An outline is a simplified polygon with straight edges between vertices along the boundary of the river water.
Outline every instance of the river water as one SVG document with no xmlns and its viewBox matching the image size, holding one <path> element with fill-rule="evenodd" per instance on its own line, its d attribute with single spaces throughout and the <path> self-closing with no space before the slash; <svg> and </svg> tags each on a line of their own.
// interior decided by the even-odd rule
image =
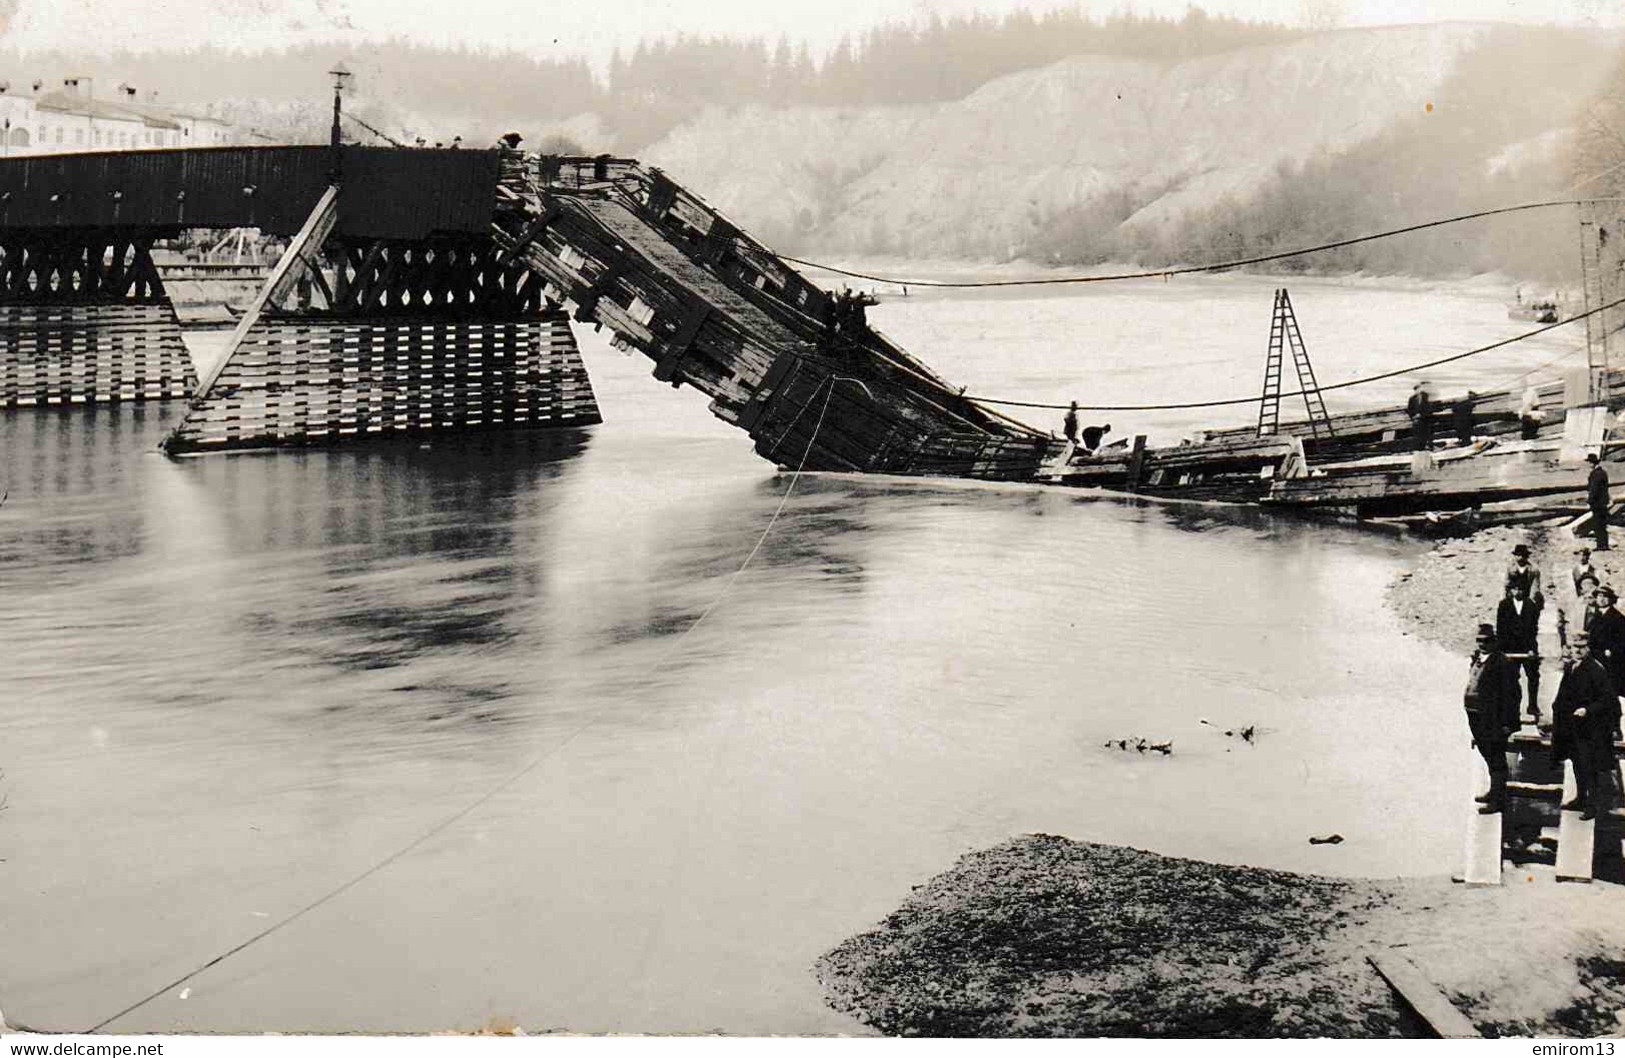
<svg viewBox="0 0 1625 1058">
<path fill-rule="evenodd" d="M 825 1008 L 809 966 L 820 953 L 881 918 L 958 855 L 1037 830 L 1214 860 L 1345 875 L 1440 874 L 1456 868 L 1471 761 L 1459 717 L 1460 658 L 1405 637 L 1379 597 L 1415 545 L 1236 509 L 1129 501 L 1061 491 L 804 476 L 773 520 L 788 484 L 689 390 L 672 391 L 588 330 L 581 337 L 606 423 L 563 437 L 512 435 L 400 448 L 167 460 L 153 450 L 181 406 L 0 414 L 6 504 L 0 510 L 0 635 L 7 647 L 0 731 L 0 1006 L 11 1019 L 63 1031 L 87 1028 L 407 848 L 384 867 L 189 982 L 108 1026 L 111 1031 L 426 1031 L 500 1023 L 588 1032 L 845 1033 L 862 1027 Z M 1167 284 L 898 298 L 871 310 L 871 321 L 976 395 L 1107 403 L 1256 393 L 1273 283 L 1229 277 Z M 1458 351 L 1515 333 L 1493 288 L 1296 280 L 1293 297 L 1323 384 Z M 1563 331 L 1428 377 L 1483 388 L 1579 346 Z M 1245 409 L 1118 419 L 1117 434 L 1248 421 Z M 1402 398 L 1407 381 L 1330 397 L 1332 411 Z M 1130 736 L 1173 742 L 1173 755 L 1128 753 L 1103 744 Z"/>
</svg>

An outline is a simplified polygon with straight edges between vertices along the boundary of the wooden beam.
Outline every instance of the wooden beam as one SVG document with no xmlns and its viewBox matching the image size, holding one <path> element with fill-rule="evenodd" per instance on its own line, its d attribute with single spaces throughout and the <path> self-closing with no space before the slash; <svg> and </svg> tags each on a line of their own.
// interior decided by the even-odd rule
<svg viewBox="0 0 1625 1058">
<path fill-rule="evenodd" d="M 652 375 L 660 381 L 672 382 L 678 379 L 678 370 L 681 362 L 693 345 L 701 328 L 710 316 L 712 309 L 708 303 L 700 302 L 690 308 L 675 334 L 661 346 L 660 355 Z"/>
<path fill-rule="evenodd" d="M 306 247 L 319 248 L 333 228 L 337 219 L 338 186 L 329 186 L 317 203 L 260 291 L 238 322 L 220 357 L 200 381 L 194 396 L 193 405 L 198 405 L 208 397 L 213 386 L 265 309 L 285 297 L 299 276 L 308 266 L 305 256 Z"/>
<path fill-rule="evenodd" d="M 1579 811 L 1565 810 L 1560 813 L 1556 868 L 1556 880 L 1561 881 L 1589 883 L 1593 880 L 1593 867 L 1595 851 L 1595 820 L 1583 820 Z M 1573 800 L 1578 794 L 1573 762 L 1565 760 L 1563 793 L 1564 803 Z M 1600 797 L 1601 791 L 1593 790 L 1592 795 L 1595 800 Z"/>
<path fill-rule="evenodd" d="M 1444 1039 L 1461 1039 L 1482 1038 L 1476 1028 L 1420 970 L 1409 958 L 1392 950 L 1372 955 L 1368 959 L 1381 977 L 1388 983 L 1404 1004 L 1419 1016 L 1434 1035 Z"/>
</svg>

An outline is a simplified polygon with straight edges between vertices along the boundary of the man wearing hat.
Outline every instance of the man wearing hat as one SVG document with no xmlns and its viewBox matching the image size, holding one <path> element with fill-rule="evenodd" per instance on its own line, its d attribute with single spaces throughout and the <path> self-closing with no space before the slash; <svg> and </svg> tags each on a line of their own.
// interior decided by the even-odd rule
<svg viewBox="0 0 1625 1058">
<path fill-rule="evenodd" d="M 1540 663 L 1538 636 L 1541 607 L 1528 597 L 1526 589 L 1527 579 L 1514 579 L 1509 571 L 1506 596 L 1500 601 L 1494 629 L 1500 649 L 1512 657 L 1508 659 L 1515 668 L 1521 664 L 1527 684 L 1528 708 L 1530 714 L 1538 719 L 1539 709 Z"/>
<path fill-rule="evenodd" d="M 1576 799 L 1562 805 L 1563 810 L 1580 810 L 1582 819 L 1594 819 L 1601 790 L 1606 787 L 1608 770 L 1613 762 L 1611 739 L 1621 714 L 1619 702 L 1604 666 L 1593 654 L 1590 638 L 1585 631 L 1577 631 L 1569 639 L 1570 660 L 1553 702 L 1554 726 L 1552 753 L 1554 762 L 1568 759 L 1573 762 L 1577 791 Z"/>
<path fill-rule="evenodd" d="M 1592 468 L 1588 477 L 1587 498 L 1592 517 L 1596 542 L 1595 551 L 1610 551 L 1607 522 L 1610 500 L 1609 492 L 1610 484 L 1609 475 L 1603 467 L 1597 454 L 1593 452 L 1586 457 Z"/>
<path fill-rule="evenodd" d="M 1407 402 L 1406 410 L 1412 424 L 1413 439 L 1416 451 L 1428 451 L 1431 447 L 1433 426 L 1432 421 L 1433 405 L 1424 380 L 1415 384 L 1412 395 Z"/>
<path fill-rule="evenodd" d="M 1611 587 L 1602 584 L 1594 593 L 1598 609 L 1585 629 L 1589 634 L 1592 653 L 1603 665 L 1609 674 L 1616 697 L 1625 688 L 1625 615 L 1616 608 L 1617 596 Z"/>
<path fill-rule="evenodd" d="M 1481 804 L 1480 814 L 1493 814 L 1504 810 L 1508 769 L 1506 755 L 1508 738 L 1518 725 L 1518 690 L 1516 669 L 1498 649 L 1495 628 L 1488 624 L 1479 624 L 1476 639 L 1477 646 L 1470 660 L 1469 676 L 1464 693 L 1464 705 L 1474 745 L 1484 760 L 1489 773 L 1490 789 L 1475 799 Z"/>
<path fill-rule="evenodd" d="M 1538 608 L 1543 609 L 1545 602 L 1540 571 L 1530 561 L 1530 548 L 1521 542 L 1512 549 L 1513 560 L 1508 566 L 1503 590 L 1508 593 L 1514 584 L 1521 584 L 1524 589 L 1525 596 L 1533 601 Z"/>
<path fill-rule="evenodd" d="M 1582 545 L 1575 548 L 1576 563 L 1570 570 L 1571 579 L 1578 597 L 1581 592 L 1580 585 L 1583 578 L 1589 576 L 1596 580 L 1600 583 L 1600 575 L 1591 562 L 1591 549 L 1587 546 Z"/>
</svg>

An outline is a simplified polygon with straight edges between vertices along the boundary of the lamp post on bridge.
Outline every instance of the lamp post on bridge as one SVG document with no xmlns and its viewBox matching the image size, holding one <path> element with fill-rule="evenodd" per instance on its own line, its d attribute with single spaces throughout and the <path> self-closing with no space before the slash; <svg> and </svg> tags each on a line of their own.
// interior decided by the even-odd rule
<svg viewBox="0 0 1625 1058">
<path fill-rule="evenodd" d="M 337 185 L 342 177 L 341 159 L 341 105 L 342 92 L 347 79 L 353 76 L 341 61 L 328 73 L 333 79 L 333 110 L 330 145 L 331 155 L 330 182 Z"/>
</svg>

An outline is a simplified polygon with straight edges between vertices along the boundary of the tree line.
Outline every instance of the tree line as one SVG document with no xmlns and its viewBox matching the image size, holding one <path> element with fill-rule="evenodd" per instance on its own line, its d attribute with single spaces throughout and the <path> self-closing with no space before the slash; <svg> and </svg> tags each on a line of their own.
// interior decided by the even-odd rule
<svg viewBox="0 0 1625 1058">
<path fill-rule="evenodd" d="M 514 126 L 522 131 L 584 114 L 598 114 L 614 142 L 581 146 L 633 154 L 708 107 L 866 106 L 922 104 L 962 98 L 994 78 L 1086 53 L 1173 62 L 1239 47 L 1280 42 L 1299 34 L 1281 26 L 1210 15 L 1194 5 L 1179 19 L 1120 13 L 1097 20 L 1078 7 L 1037 14 L 1022 10 L 998 18 L 976 15 L 879 26 L 841 39 L 827 55 L 815 57 L 805 43 L 681 35 L 640 43 L 629 54 L 615 53 L 602 77 L 581 57 L 538 57 L 510 50 L 440 47 L 395 40 L 369 44 L 360 54 L 345 54 L 333 44 L 313 43 L 252 55 L 216 46 L 179 53 L 0 53 L 15 92 L 39 78 L 49 90 L 68 75 L 92 77 L 101 96 L 110 98 L 119 82 L 159 93 L 159 101 L 222 108 L 231 116 L 255 120 L 271 135 L 315 135 L 323 126 L 309 117 L 326 104 L 330 68 L 341 58 L 355 74 L 355 97 L 396 136 L 424 126 L 449 139 L 454 129 L 472 143 Z"/>
</svg>

